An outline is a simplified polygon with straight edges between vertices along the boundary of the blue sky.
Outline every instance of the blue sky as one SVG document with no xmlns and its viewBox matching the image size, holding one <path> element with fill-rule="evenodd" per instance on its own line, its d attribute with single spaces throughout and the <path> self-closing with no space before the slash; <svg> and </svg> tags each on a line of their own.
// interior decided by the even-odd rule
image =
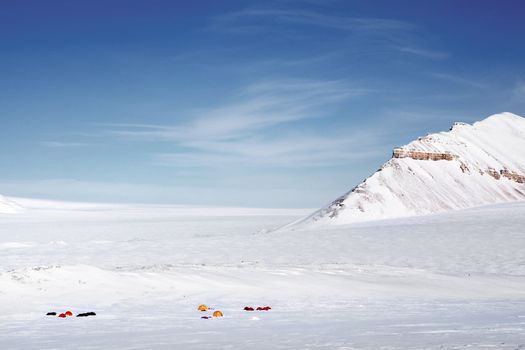
<svg viewBox="0 0 525 350">
<path fill-rule="evenodd" d="M 167 203 L 267 207 L 319 207 L 355 186 L 389 158 L 392 149 L 428 132 L 445 130 L 455 121 L 472 122 L 503 110 L 525 115 L 525 30 L 522 19 L 525 8 L 521 1 L 340 1 L 322 0 L 240 1 L 163 1 L 159 0 L 47 1 L 5 0 L 0 5 L 0 118 L 1 122 L 0 193 L 5 195 L 87 201 Z"/>
</svg>

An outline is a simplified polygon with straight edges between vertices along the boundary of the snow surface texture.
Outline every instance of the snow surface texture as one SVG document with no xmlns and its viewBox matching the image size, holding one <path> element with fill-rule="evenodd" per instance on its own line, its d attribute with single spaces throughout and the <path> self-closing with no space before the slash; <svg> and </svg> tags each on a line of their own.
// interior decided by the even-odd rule
<svg viewBox="0 0 525 350">
<path fill-rule="evenodd" d="M 0 214 L 8 214 L 17 213 L 21 211 L 22 211 L 22 207 L 13 201 L 5 197 L 0 195 Z"/>
<path fill-rule="evenodd" d="M 287 349 L 525 349 L 525 237 L 524 233 L 525 201 L 442 214 L 294 231 L 272 229 L 305 215 L 305 210 L 280 210 L 78 204 L 15 199 L 25 210 L 18 215 L 0 215 L 0 349 L 7 349 Z M 44 316 L 48 311 L 77 312 L 95 311 L 97 317 L 60 319 Z M 220 310 L 226 315 L 221 319 L 203 320 L 196 308 L 201 302 Z M 244 306 L 272 306 L 269 312 L 244 312 Z"/>
<path fill-rule="evenodd" d="M 395 150 L 393 158 L 388 161 L 375 173 L 353 189 L 326 207 L 291 225 L 299 228 L 303 226 L 323 224 L 345 224 L 362 221 L 429 214 L 484 205 L 525 199 L 525 118 L 509 113 L 501 113 L 489 117 L 472 125 L 456 122 L 450 131 L 430 134 Z"/>
</svg>

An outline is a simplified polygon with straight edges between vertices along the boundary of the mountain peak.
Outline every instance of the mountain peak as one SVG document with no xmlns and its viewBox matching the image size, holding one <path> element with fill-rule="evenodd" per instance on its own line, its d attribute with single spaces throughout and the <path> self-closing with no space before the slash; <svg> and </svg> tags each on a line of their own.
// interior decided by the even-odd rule
<svg viewBox="0 0 525 350">
<path fill-rule="evenodd" d="M 525 122 L 525 118 L 513 113 L 509 112 L 501 112 L 503 113 L 494 114 L 484 119 L 473 124 L 475 126 L 481 126 L 488 125 L 492 126 L 497 124 L 510 126 L 515 125 L 523 125 Z"/>
<path fill-rule="evenodd" d="M 344 224 L 362 221 L 428 214 L 516 200 L 525 200 L 525 118 L 508 112 L 492 115 L 471 125 L 466 123 L 457 122 L 447 131 L 427 135 L 393 150 L 392 158 L 388 161 L 374 174 L 326 207 L 291 226 L 327 223 L 334 224 Z"/>
</svg>

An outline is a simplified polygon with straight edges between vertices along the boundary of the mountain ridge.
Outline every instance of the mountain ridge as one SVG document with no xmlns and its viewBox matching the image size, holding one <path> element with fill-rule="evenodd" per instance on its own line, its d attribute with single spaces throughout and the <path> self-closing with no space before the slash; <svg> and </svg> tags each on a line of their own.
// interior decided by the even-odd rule
<svg viewBox="0 0 525 350">
<path fill-rule="evenodd" d="M 419 138 L 403 146 L 394 148 L 391 159 L 382 165 L 380 169 L 355 187 L 329 204 L 310 215 L 287 226 L 296 227 L 320 224 L 347 224 L 357 222 L 429 214 L 517 200 L 525 200 L 525 118 L 509 112 L 505 112 L 490 116 L 472 124 L 457 122 L 447 131 L 429 134 Z"/>
</svg>

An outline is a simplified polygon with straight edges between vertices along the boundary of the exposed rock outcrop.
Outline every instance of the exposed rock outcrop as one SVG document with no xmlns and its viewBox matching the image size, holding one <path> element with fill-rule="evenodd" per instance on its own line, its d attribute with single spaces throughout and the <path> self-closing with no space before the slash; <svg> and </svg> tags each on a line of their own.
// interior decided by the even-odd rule
<svg viewBox="0 0 525 350">
<path fill-rule="evenodd" d="M 523 184 L 525 183 L 525 175 L 520 174 L 516 172 L 507 170 L 508 169 L 502 169 L 504 170 L 500 170 L 500 175 L 510 180 Z"/>
<path fill-rule="evenodd" d="M 450 161 L 456 158 L 452 153 L 448 152 L 429 152 L 410 150 L 405 149 L 401 148 L 394 148 L 392 158 L 411 158 L 417 160 L 431 160 L 435 161 L 440 160 L 446 160 Z"/>
</svg>

